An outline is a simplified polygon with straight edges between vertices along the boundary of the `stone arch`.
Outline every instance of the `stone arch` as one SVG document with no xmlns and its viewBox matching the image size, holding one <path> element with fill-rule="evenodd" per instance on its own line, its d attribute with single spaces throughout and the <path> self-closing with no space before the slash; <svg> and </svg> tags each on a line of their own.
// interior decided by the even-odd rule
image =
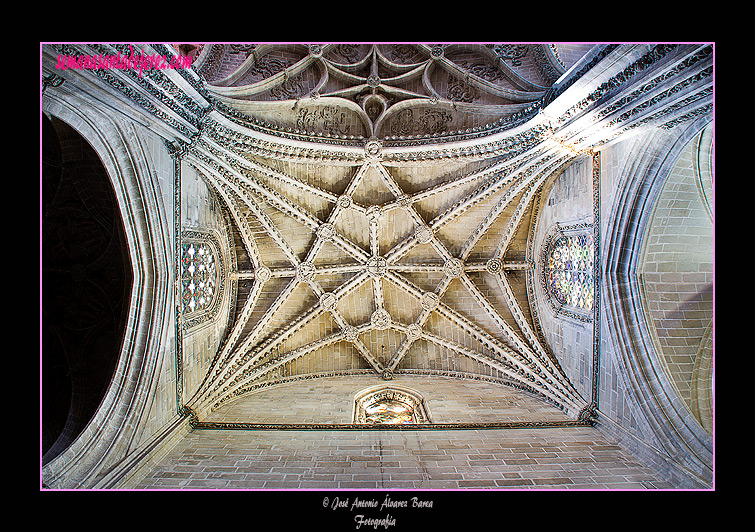
<svg viewBox="0 0 755 532">
<path fill-rule="evenodd" d="M 134 126 L 118 118 L 116 113 L 78 91 L 70 90 L 64 85 L 46 91 L 42 102 L 43 112 L 55 117 L 72 127 L 90 144 L 101 160 L 112 183 L 123 223 L 130 261 L 133 269 L 133 280 L 126 328 L 120 354 L 108 389 L 94 416 L 78 437 L 62 452 L 43 467 L 42 476 L 46 486 L 57 488 L 94 487 L 134 444 L 145 410 L 157 384 L 156 370 L 162 358 L 160 348 L 170 330 L 171 313 L 164 310 L 172 307 L 172 257 L 170 227 L 161 204 L 161 194 L 153 163 Z"/>
<path fill-rule="evenodd" d="M 108 175 L 98 156 L 84 138 L 62 121 L 43 115 L 42 230 L 42 268 L 44 279 L 42 286 L 43 345 L 42 380 L 43 463 L 48 463 L 72 443 L 90 421 L 103 398 L 113 376 L 125 328 L 133 277 L 120 213 Z"/>
<path fill-rule="evenodd" d="M 712 386 L 711 366 L 701 359 L 712 356 L 712 342 L 706 340 L 706 330 L 711 328 L 713 317 L 713 233 L 714 227 L 709 197 L 712 193 L 712 177 L 709 171 L 699 172 L 698 167 L 700 140 L 709 135 L 712 128 L 706 127 L 685 146 L 667 177 L 655 200 L 652 214 L 647 223 L 642 242 L 643 251 L 637 265 L 642 287 L 646 320 L 661 361 L 665 362 L 664 369 L 671 378 L 678 396 L 708 433 L 712 433 L 712 411 L 708 408 L 697 409 L 693 397 L 696 390 L 704 396 L 710 394 L 701 388 Z"/>
<path fill-rule="evenodd" d="M 676 393 L 674 384 L 663 368 L 664 362 L 653 341 L 653 337 L 644 313 L 642 287 L 637 273 L 643 250 L 643 239 L 658 196 L 669 173 L 687 144 L 710 122 L 711 118 L 707 116 L 668 131 L 656 130 L 631 141 L 632 156 L 627 158 L 628 164 L 620 174 L 622 182 L 618 185 L 604 235 L 606 240 L 601 243 L 603 265 L 601 293 L 604 302 L 605 322 L 603 329 L 616 354 L 615 361 L 620 372 L 632 391 L 633 403 L 652 432 L 652 437 L 662 448 L 662 453 L 683 465 L 679 471 L 680 477 L 689 476 L 698 481 L 710 482 L 712 477 L 712 439 L 693 418 Z"/>
</svg>

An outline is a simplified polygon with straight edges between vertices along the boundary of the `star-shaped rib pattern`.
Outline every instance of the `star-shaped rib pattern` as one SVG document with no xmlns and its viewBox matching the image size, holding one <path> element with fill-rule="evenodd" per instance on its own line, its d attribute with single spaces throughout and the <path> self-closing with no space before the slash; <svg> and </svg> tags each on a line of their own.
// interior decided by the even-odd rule
<svg viewBox="0 0 755 532">
<path fill-rule="evenodd" d="M 188 161 L 223 200 L 234 221 L 235 231 L 249 259 L 249 269 L 236 275 L 254 279 L 204 382 L 191 401 L 195 410 L 212 409 L 280 376 L 299 377 L 325 372 L 377 374 L 387 379 L 399 372 L 457 371 L 487 375 L 542 396 L 575 416 L 585 405 L 536 334 L 524 292 L 523 276 L 533 265 L 524 255 L 533 201 L 546 179 L 569 161 L 562 153 L 543 150 L 512 158 L 437 166 L 388 164 L 369 154 L 352 164 L 298 163 L 264 158 L 226 148 L 202 138 Z"/>
</svg>

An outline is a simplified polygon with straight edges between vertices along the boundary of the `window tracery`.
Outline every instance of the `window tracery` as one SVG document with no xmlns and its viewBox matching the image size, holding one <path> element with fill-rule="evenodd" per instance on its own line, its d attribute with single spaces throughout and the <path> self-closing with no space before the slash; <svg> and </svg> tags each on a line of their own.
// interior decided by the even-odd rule
<svg viewBox="0 0 755 532">
<path fill-rule="evenodd" d="M 182 310 L 184 314 L 197 312 L 209 309 L 213 304 L 217 292 L 218 278 L 217 260 L 213 248 L 206 243 L 196 242 L 187 242 L 181 245 L 181 292 Z"/>
<path fill-rule="evenodd" d="M 548 249 L 546 259 L 546 282 L 548 293 L 558 306 L 564 305 L 585 312 L 592 312 L 594 296 L 594 244 L 592 234 L 586 233 L 581 234 L 561 235 L 554 239 Z"/>
<path fill-rule="evenodd" d="M 181 246 L 181 275 L 180 279 L 181 299 L 181 310 L 184 315 L 196 316 L 201 315 L 212 316 L 221 288 L 221 267 L 218 263 L 220 259 L 215 248 L 209 242 L 198 239 L 187 239 Z"/>
</svg>

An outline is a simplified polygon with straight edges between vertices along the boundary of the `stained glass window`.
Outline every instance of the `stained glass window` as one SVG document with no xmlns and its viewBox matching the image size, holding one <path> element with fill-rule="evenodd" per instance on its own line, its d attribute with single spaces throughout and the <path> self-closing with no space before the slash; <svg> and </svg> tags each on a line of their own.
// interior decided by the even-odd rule
<svg viewBox="0 0 755 532">
<path fill-rule="evenodd" d="M 559 303 L 585 310 L 592 310 L 594 291 L 593 273 L 594 259 L 593 235 L 585 234 L 570 236 L 563 236 L 556 240 L 551 249 L 547 261 L 547 280 L 550 293 Z"/>
<path fill-rule="evenodd" d="M 416 418 L 413 411 L 414 409 L 409 405 L 400 401 L 383 399 L 375 402 L 365 407 L 366 418 L 365 422 L 371 424 L 409 424 L 416 423 Z"/>
<path fill-rule="evenodd" d="M 184 312 L 193 312 L 205 309 L 211 305 L 216 288 L 217 275 L 215 258 L 211 247 L 205 244 L 197 243 L 187 243 L 182 245 L 181 265 L 182 269 L 181 280 L 182 292 L 181 297 Z"/>
<path fill-rule="evenodd" d="M 424 400 L 421 395 L 414 391 L 403 387 L 399 388 L 392 386 L 388 387 L 379 385 L 361 391 L 355 396 L 354 423 L 361 424 L 426 424 L 431 422 Z"/>
</svg>

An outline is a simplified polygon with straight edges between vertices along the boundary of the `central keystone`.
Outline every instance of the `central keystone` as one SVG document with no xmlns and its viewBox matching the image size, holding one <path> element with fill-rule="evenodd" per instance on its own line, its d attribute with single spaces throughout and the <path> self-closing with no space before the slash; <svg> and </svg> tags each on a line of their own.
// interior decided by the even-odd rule
<svg viewBox="0 0 755 532">
<path fill-rule="evenodd" d="M 387 268 L 387 262 L 385 258 L 380 256 L 373 256 L 366 262 L 366 269 L 370 276 L 375 277 L 375 278 L 384 276 L 386 272 Z"/>
</svg>

